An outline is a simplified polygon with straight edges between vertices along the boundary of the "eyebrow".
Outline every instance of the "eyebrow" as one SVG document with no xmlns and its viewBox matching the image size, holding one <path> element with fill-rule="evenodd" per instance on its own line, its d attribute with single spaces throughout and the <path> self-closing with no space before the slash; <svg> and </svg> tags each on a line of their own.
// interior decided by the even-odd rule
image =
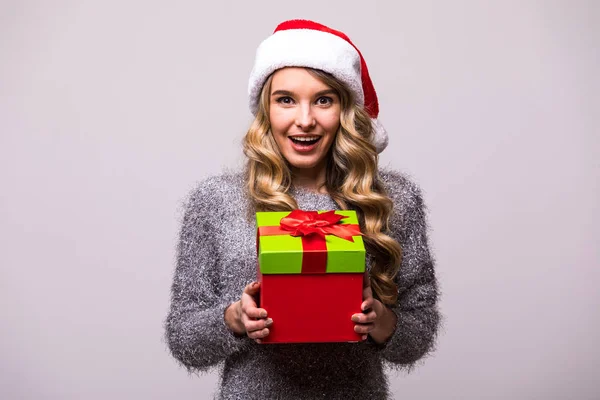
<svg viewBox="0 0 600 400">
<path fill-rule="evenodd" d="M 285 90 L 275 90 L 271 95 L 271 96 L 280 95 L 289 96 L 293 96 L 294 94 L 293 92 Z M 324 96 L 322 95 L 330 94 L 337 95 L 337 92 L 333 89 L 328 89 L 317 92 L 314 97 Z"/>
</svg>

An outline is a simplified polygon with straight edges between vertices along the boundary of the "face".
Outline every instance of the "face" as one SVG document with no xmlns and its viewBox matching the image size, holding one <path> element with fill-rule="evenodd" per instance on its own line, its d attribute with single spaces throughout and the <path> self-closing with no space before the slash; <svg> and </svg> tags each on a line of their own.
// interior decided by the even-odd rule
<svg viewBox="0 0 600 400">
<path fill-rule="evenodd" d="M 313 76 L 305 68 L 283 68 L 274 73 L 271 86 L 269 115 L 272 133 L 281 152 L 291 166 L 294 173 L 300 175 L 324 176 L 326 165 L 326 158 L 340 124 L 340 98 L 333 89 Z"/>
</svg>

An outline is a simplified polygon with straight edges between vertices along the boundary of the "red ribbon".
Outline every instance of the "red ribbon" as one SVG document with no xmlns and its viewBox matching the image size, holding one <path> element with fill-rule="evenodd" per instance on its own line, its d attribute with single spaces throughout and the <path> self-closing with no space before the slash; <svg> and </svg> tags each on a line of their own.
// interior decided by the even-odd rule
<svg viewBox="0 0 600 400">
<path fill-rule="evenodd" d="M 258 236 L 282 235 L 301 236 L 303 249 L 302 268 L 302 273 L 326 273 L 327 251 L 325 235 L 333 235 L 352 242 L 354 241 L 352 236 L 362 235 L 358 224 L 340 224 L 341 220 L 348 217 L 342 215 L 336 214 L 334 210 L 321 213 L 314 211 L 293 210 L 290 214 L 280 220 L 280 225 L 276 226 L 258 227 Z"/>
</svg>

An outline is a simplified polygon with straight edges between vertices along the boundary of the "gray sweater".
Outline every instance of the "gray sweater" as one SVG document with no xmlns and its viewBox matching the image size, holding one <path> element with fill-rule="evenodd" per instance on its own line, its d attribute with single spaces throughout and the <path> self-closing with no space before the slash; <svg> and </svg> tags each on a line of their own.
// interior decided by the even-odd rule
<svg viewBox="0 0 600 400">
<path fill-rule="evenodd" d="M 242 174 L 234 173 L 208 178 L 192 191 L 187 201 L 177 251 L 177 263 L 173 279 L 170 311 L 165 321 L 166 340 L 174 357 L 190 371 L 205 371 L 214 366 L 222 365 L 218 399 L 380 399 L 390 398 L 384 366 L 409 369 L 433 348 L 440 318 L 437 308 L 438 289 L 434 272 L 434 262 L 428 247 L 425 207 L 418 187 L 405 176 L 396 172 L 380 171 L 380 177 L 395 206 L 390 228 L 392 237 L 400 242 L 403 252 L 403 259 L 397 279 L 399 299 L 393 310 L 399 317 L 395 332 L 387 343 L 379 345 L 369 341 L 360 343 L 280 344 L 256 344 L 251 338 L 234 336 L 224 323 L 224 309 L 240 298 L 243 288 L 256 279 L 255 224 L 245 196 Z M 301 209 L 310 210 L 340 209 L 329 196 L 294 188 L 291 193 Z"/>
</svg>

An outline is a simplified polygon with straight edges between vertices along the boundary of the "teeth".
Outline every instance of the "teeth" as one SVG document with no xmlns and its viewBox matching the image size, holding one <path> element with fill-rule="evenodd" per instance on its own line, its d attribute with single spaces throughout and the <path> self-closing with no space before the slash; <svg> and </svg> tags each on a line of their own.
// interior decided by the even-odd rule
<svg viewBox="0 0 600 400">
<path fill-rule="evenodd" d="M 319 139 L 319 137 L 317 136 L 313 137 L 292 137 L 292 139 L 299 141 L 313 141 Z"/>
</svg>

